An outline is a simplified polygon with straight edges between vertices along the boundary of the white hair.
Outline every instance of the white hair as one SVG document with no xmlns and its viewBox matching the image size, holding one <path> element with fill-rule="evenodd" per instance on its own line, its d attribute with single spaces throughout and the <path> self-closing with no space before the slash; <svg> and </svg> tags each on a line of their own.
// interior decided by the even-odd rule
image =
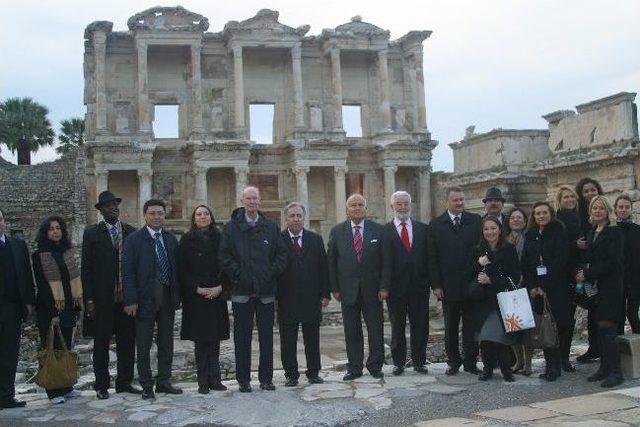
<svg viewBox="0 0 640 427">
<path fill-rule="evenodd" d="M 364 201 L 364 206 L 366 209 L 367 205 L 367 201 L 365 197 L 362 194 L 358 193 L 354 193 L 350 195 L 349 196 L 346 201 L 348 203 L 350 199 L 354 198 L 355 197 L 359 197 L 363 199 Z"/>
<path fill-rule="evenodd" d="M 390 198 L 390 202 L 392 205 L 395 199 L 400 197 L 404 197 L 408 198 L 409 203 L 411 203 L 411 196 L 408 192 L 404 191 L 397 191 L 393 193 Z"/>
</svg>

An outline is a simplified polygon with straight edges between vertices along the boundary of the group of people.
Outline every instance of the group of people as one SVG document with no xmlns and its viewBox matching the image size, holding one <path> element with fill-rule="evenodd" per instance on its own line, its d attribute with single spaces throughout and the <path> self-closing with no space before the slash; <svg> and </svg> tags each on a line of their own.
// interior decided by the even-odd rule
<svg viewBox="0 0 640 427">
<path fill-rule="evenodd" d="M 446 189 L 446 211 L 428 225 L 411 217 L 411 194 L 398 190 L 390 198 L 394 218 L 383 226 L 367 218 L 367 201 L 360 193 L 349 196 L 346 203 L 347 220 L 332 228 L 326 251 L 322 237 L 304 227 L 308 207 L 294 201 L 284 208 L 284 231 L 260 211 L 260 191 L 251 185 L 242 191 L 240 203 L 220 233 L 211 209 L 203 204 L 193 210 L 190 229 L 179 240 L 164 227 L 166 208 L 163 200 L 149 199 L 143 207 L 145 225 L 137 230 L 120 219 L 120 198 L 108 191 L 101 193 L 95 206 L 103 220 L 84 231 L 80 266 L 63 217 L 50 216 L 41 224 L 36 238 L 37 250 L 30 256 L 24 241 L 6 235 L 4 217 L 0 214 L 0 408 L 25 406 L 15 398 L 14 385 L 22 323 L 35 310 L 43 348 L 52 323 L 59 327 L 67 349 L 72 347 L 73 330 L 83 314 L 83 333 L 92 337 L 96 398 L 109 399 L 109 346 L 115 334 L 117 359 L 116 393 L 139 393 L 143 399 L 154 399 L 156 392 L 180 394 L 183 390 L 171 384 L 175 311 L 182 307 L 181 339 L 194 341 L 199 393 L 227 389 L 222 383 L 219 363 L 220 343 L 231 336 L 227 300 L 231 300 L 236 373 L 240 392 L 251 392 L 251 348 L 254 323 L 257 327 L 259 347 L 258 377 L 261 390 L 273 391 L 273 327 L 277 317 L 286 387 L 298 385 L 297 337 L 302 328 L 308 383 L 320 384 L 320 314 L 333 296 L 341 305 L 348 361 L 345 382 L 361 377 L 365 367 L 374 378 L 383 378 L 384 353 L 383 302 L 387 304 L 392 329 L 391 352 L 395 375 L 402 375 L 410 358 L 415 372 L 427 374 L 426 350 L 429 333 L 429 299 L 431 291 L 442 302 L 445 324 L 445 344 L 449 375 L 456 375 L 461 367 L 487 381 L 497 366 L 506 381 L 513 381 L 515 372 L 531 375 L 531 351 L 523 334 L 506 333 L 499 312 L 496 293 L 526 286 L 535 311 L 550 307 L 557 325 L 559 346 L 544 350 L 546 365 L 542 378 L 553 382 L 563 371 L 575 371 L 569 360 L 577 304 L 589 309 L 589 349 L 578 361 L 600 358 L 600 369 L 588 379 L 609 387 L 623 382 L 614 339 L 622 331 L 627 317 L 634 333 L 639 332 L 640 276 L 640 227 L 631 221 L 631 199 L 622 194 L 611 207 L 598 182 L 585 177 L 574 190 L 563 185 L 553 204 L 543 201 L 534 203 L 530 219 L 522 208 L 502 212 L 505 200 L 497 187 L 486 191 L 484 217 L 465 211 L 464 191 L 456 186 Z M 52 403 L 61 403 L 77 394 L 72 388 L 45 390 Z M 156 330 L 157 376 L 153 376 L 149 355 Z M 362 318 L 367 331 L 369 353 L 365 363 Z M 132 385 L 136 363 L 141 389 Z M 459 327 L 462 320 L 463 354 L 459 349 Z M 409 347 L 404 334 L 408 317 L 410 332 Z M 483 362 L 482 372 L 476 367 L 479 353 Z"/>
</svg>

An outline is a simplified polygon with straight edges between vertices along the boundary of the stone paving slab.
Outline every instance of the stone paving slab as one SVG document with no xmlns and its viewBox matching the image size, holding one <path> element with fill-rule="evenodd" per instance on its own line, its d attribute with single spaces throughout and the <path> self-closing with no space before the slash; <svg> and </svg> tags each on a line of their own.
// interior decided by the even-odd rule
<svg viewBox="0 0 640 427">
<path fill-rule="evenodd" d="M 632 408 L 640 406 L 640 405 L 630 400 L 615 396 L 611 394 L 605 393 L 603 394 L 598 394 L 579 396 L 545 402 L 540 402 L 529 405 L 535 408 L 539 408 L 563 414 L 577 416 L 585 416 Z"/>
<path fill-rule="evenodd" d="M 487 426 L 491 424 L 483 421 L 474 420 L 466 418 L 453 417 L 451 418 L 446 418 L 434 420 L 420 422 L 413 425 L 416 427 L 444 427 L 465 426 L 472 427 Z"/>
<path fill-rule="evenodd" d="M 631 397 L 640 399 L 640 387 L 633 387 L 635 388 L 631 388 L 620 390 L 618 390 L 611 393 L 615 394 L 619 394 Z"/>
<path fill-rule="evenodd" d="M 558 416 L 558 413 L 544 409 L 527 406 L 517 406 L 513 407 L 505 408 L 495 410 L 480 412 L 475 415 L 483 417 L 491 418 L 503 421 L 517 422 L 534 421 Z"/>
</svg>

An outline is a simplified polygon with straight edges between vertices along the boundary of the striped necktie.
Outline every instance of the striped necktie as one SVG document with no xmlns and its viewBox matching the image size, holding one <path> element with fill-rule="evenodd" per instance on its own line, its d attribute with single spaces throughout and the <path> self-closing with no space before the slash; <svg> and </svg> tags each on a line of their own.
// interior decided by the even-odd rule
<svg viewBox="0 0 640 427">
<path fill-rule="evenodd" d="M 161 282 L 166 285 L 170 284 L 169 283 L 170 271 L 170 266 L 166 251 L 163 245 L 160 237 L 161 233 L 159 232 L 154 233 L 155 239 L 155 249 L 161 273 Z"/>
<path fill-rule="evenodd" d="M 358 262 L 360 262 L 362 258 L 363 244 L 362 234 L 361 234 L 360 230 L 361 226 L 357 225 L 353 227 L 355 229 L 353 237 L 353 244 L 356 255 Z"/>
</svg>

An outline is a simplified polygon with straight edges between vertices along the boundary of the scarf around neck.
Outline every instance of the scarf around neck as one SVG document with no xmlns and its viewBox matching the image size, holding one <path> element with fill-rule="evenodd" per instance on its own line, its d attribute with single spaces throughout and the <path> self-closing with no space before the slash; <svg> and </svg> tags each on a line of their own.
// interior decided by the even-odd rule
<svg viewBox="0 0 640 427">
<path fill-rule="evenodd" d="M 61 310 L 65 309 L 65 298 L 62 280 L 62 274 L 52 252 L 40 252 L 39 256 L 41 263 L 44 276 L 48 283 L 52 293 L 56 309 Z M 68 271 L 73 303 L 74 307 L 81 307 L 83 294 L 82 285 L 80 277 L 80 272 L 74 257 L 74 253 L 73 249 L 68 249 L 62 253 L 63 261 Z"/>
</svg>

